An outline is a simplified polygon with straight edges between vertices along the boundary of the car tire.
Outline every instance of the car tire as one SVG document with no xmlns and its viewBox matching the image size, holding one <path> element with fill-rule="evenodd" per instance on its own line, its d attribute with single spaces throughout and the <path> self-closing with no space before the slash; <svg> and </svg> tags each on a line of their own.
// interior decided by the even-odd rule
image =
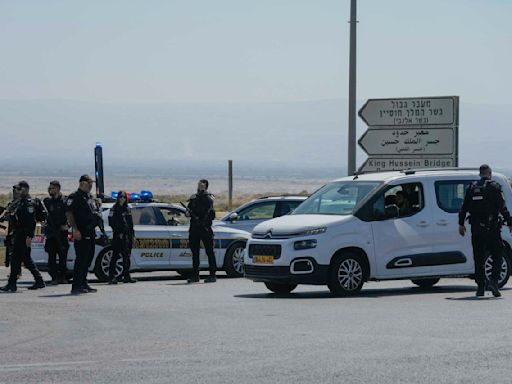
<svg viewBox="0 0 512 384">
<path fill-rule="evenodd" d="M 244 276 L 243 267 L 243 251 L 245 250 L 246 244 L 245 242 L 237 242 L 232 244 L 226 252 L 224 263 L 224 269 L 228 277 L 238 278 Z"/>
<path fill-rule="evenodd" d="M 269 290 L 277 294 L 287 294 L 292 292 L 297 286 L 297 284 L 276 283 L 266 282 L 265 285 Z"/>
<path fill-rule="evenodd" d="M 423 289 L 427 289 L 431 288 L 441 280 L 438 278 L 433 278 L 431 279 L 415 279 L 411 280 L 413 284 L 417 285 L 418 287 Z"/>
<path fill-rule="evenodd" d="M 498 287 L 501 288 L 506 285 L 509 279 L 510 275 L 512 271 L 512 263 L 510 257 L 506 251 L 502 259 L 502 268 L 500 276 L 498 283 Z M 488 255 L 485 262 L 485 273 L 488 280 L 491 276 L 492 266 L 492 255 Z"/>
<path fill-rule="evenodd" d="M 354 253 L 345 253 L 333 258 L 328 274 L 328 287 L 332 294 L 336 296 L 347 296 L 354 295 L 360 292 L 364 284 L 367 272 L 365 264 L 360 256 Z"/>
<path fill-rule="evenodd" d="M 112 247 L 107 247 L 102 249 L 98 255 L 96 259 L 94 270 L 95 275 L 100 282 L 106 282 L 109 280 L 109 276 L 110 260 L 112 256 L 113 251 Z M 123 270 L 123 266 L 122 259 L 120 256 L 117 261 L 116 269 L 117 271 L 116 277 L 122 276 Z"/>
</svg>

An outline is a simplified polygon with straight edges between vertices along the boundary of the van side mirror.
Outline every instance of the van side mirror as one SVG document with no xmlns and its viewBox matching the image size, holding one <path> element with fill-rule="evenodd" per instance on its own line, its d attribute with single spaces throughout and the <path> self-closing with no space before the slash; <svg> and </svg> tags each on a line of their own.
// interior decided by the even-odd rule
<svg viewBox="0 0 512 384">
<path fill-rule="evenodd" d="M 234 222 L 238 220 L 238 214 L 235 212 L 234 212 L 229 215 L 228 219 L 230 222 Z"/>
</svg>

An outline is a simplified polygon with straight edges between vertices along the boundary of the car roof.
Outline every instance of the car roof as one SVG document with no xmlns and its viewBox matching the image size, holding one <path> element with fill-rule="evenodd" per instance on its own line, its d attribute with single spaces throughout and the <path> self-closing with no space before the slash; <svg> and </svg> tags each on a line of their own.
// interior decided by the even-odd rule
<svg viewBox="0 0 512 384">
<path fill-rule="evenodd" d="M 172 203 L 150 202 L 133 202 L 128 204 L 131 208 L 138 207 L 145 207 L 149 206 L 158 207 L 166 207 L 179 208 L 183 210 L 185 210 L 185 208 L 178 204 Z M 102 208 L 106 209 L 110 209 L 113 207 L 114 203 L 102 203 Z"/>
<path fill-rule="evenodd" d="M 479 169 L 469 169 L 465 168 L 453 169 L 452 168 L 446 169 L 439 168 L 434 170 L 430 169 L 407 170 L 401 171 L 366 173 L 353 176 L 349 176 L 333 180 L 333 182 L 342 181 L 371 181 L 388 182 L 396 180 L 407 180 L 407 178 L 415 177 L 430 178 L 435 178 L 449 176 L 458 176 L 479 177 Z M 499 173 L 493 173 L 493 177 L 506 177 Z"/>
<path fill-rule="evenodd" d="M 308 197 L 306 196 L 296 196 L 286 195 L 282 195 L 280 196 L 268 196 L 260 197 L 251 201 L 252 202 L 262 200 L 304 200 Z"/>
</svg>

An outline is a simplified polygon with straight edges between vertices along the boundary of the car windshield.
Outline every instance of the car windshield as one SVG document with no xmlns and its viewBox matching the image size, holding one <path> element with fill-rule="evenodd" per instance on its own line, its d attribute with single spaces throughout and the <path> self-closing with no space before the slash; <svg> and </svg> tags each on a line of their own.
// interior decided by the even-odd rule
<svg viewBox="0 0 512 384">
<path fill-rule="evenodd" d="M 327 184 L 323 187 L 313 194 L 293 211 L 292 215 L 303 214 L 317 214 L 340 215 L 348 215 L 353 213 L 355 208 L 359 203 L 363 199 L 381 183 L 377 182 L 354 181 L 344 181 Z"/>
</svg>

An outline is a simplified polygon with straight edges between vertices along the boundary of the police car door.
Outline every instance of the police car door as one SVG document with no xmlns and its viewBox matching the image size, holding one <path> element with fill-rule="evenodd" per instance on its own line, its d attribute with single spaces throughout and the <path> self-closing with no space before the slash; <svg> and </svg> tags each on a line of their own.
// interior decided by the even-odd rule
<svg viewBox="0 0 512 384">
<path fill-rule="evenodd" d="M 153 206 L 144 206 L 138 207 L 136 206 L 132 208 L 132 214 L 134 223 L 135 235 L 132 252 L 132 259 L 136 266 L 145 269 L 149 269 L 154 268 L 165 269 L 169 266 L 171 249 L 170 235 L 167 227 Z"/>
<path fill-rule="evenodd" d="M 419 181 L 412 180 L 408 183 L 388 186 L 370 201 L 373 217 L 371 224 L 373 236 L 378 278 L 383 278 L 427 276 L 431 273 L 430 260 L 432 253 L 433 232 L 431 211 L 423 184 Z M 399 214 L 396 202 L 396 195 L 401 193 L 406 193 L 408 197 L 409 211 L 405 214 Z"/>
<path fill-rule="evenodd" d="M 470 226 L 466 221 L 466 227 L 467 231 L 466 236 L 463 237 L 458 234 L 458 213 L 463 202 L 466 191 L 471 183 L 478 179 L 467 175 L 463 177 L 457 176 L 443 177 L 439 176 L 433 183 L 433 188 L 435 195 L 435 203 L 433 207 L 434 243 L 433 242 L 434 252 L 438 255 L 439 263 L 432 269 L 440 275 L 461 273 L 462 274 L 474 272 L 474 264 L 472 248 Z"/>
</svg>

